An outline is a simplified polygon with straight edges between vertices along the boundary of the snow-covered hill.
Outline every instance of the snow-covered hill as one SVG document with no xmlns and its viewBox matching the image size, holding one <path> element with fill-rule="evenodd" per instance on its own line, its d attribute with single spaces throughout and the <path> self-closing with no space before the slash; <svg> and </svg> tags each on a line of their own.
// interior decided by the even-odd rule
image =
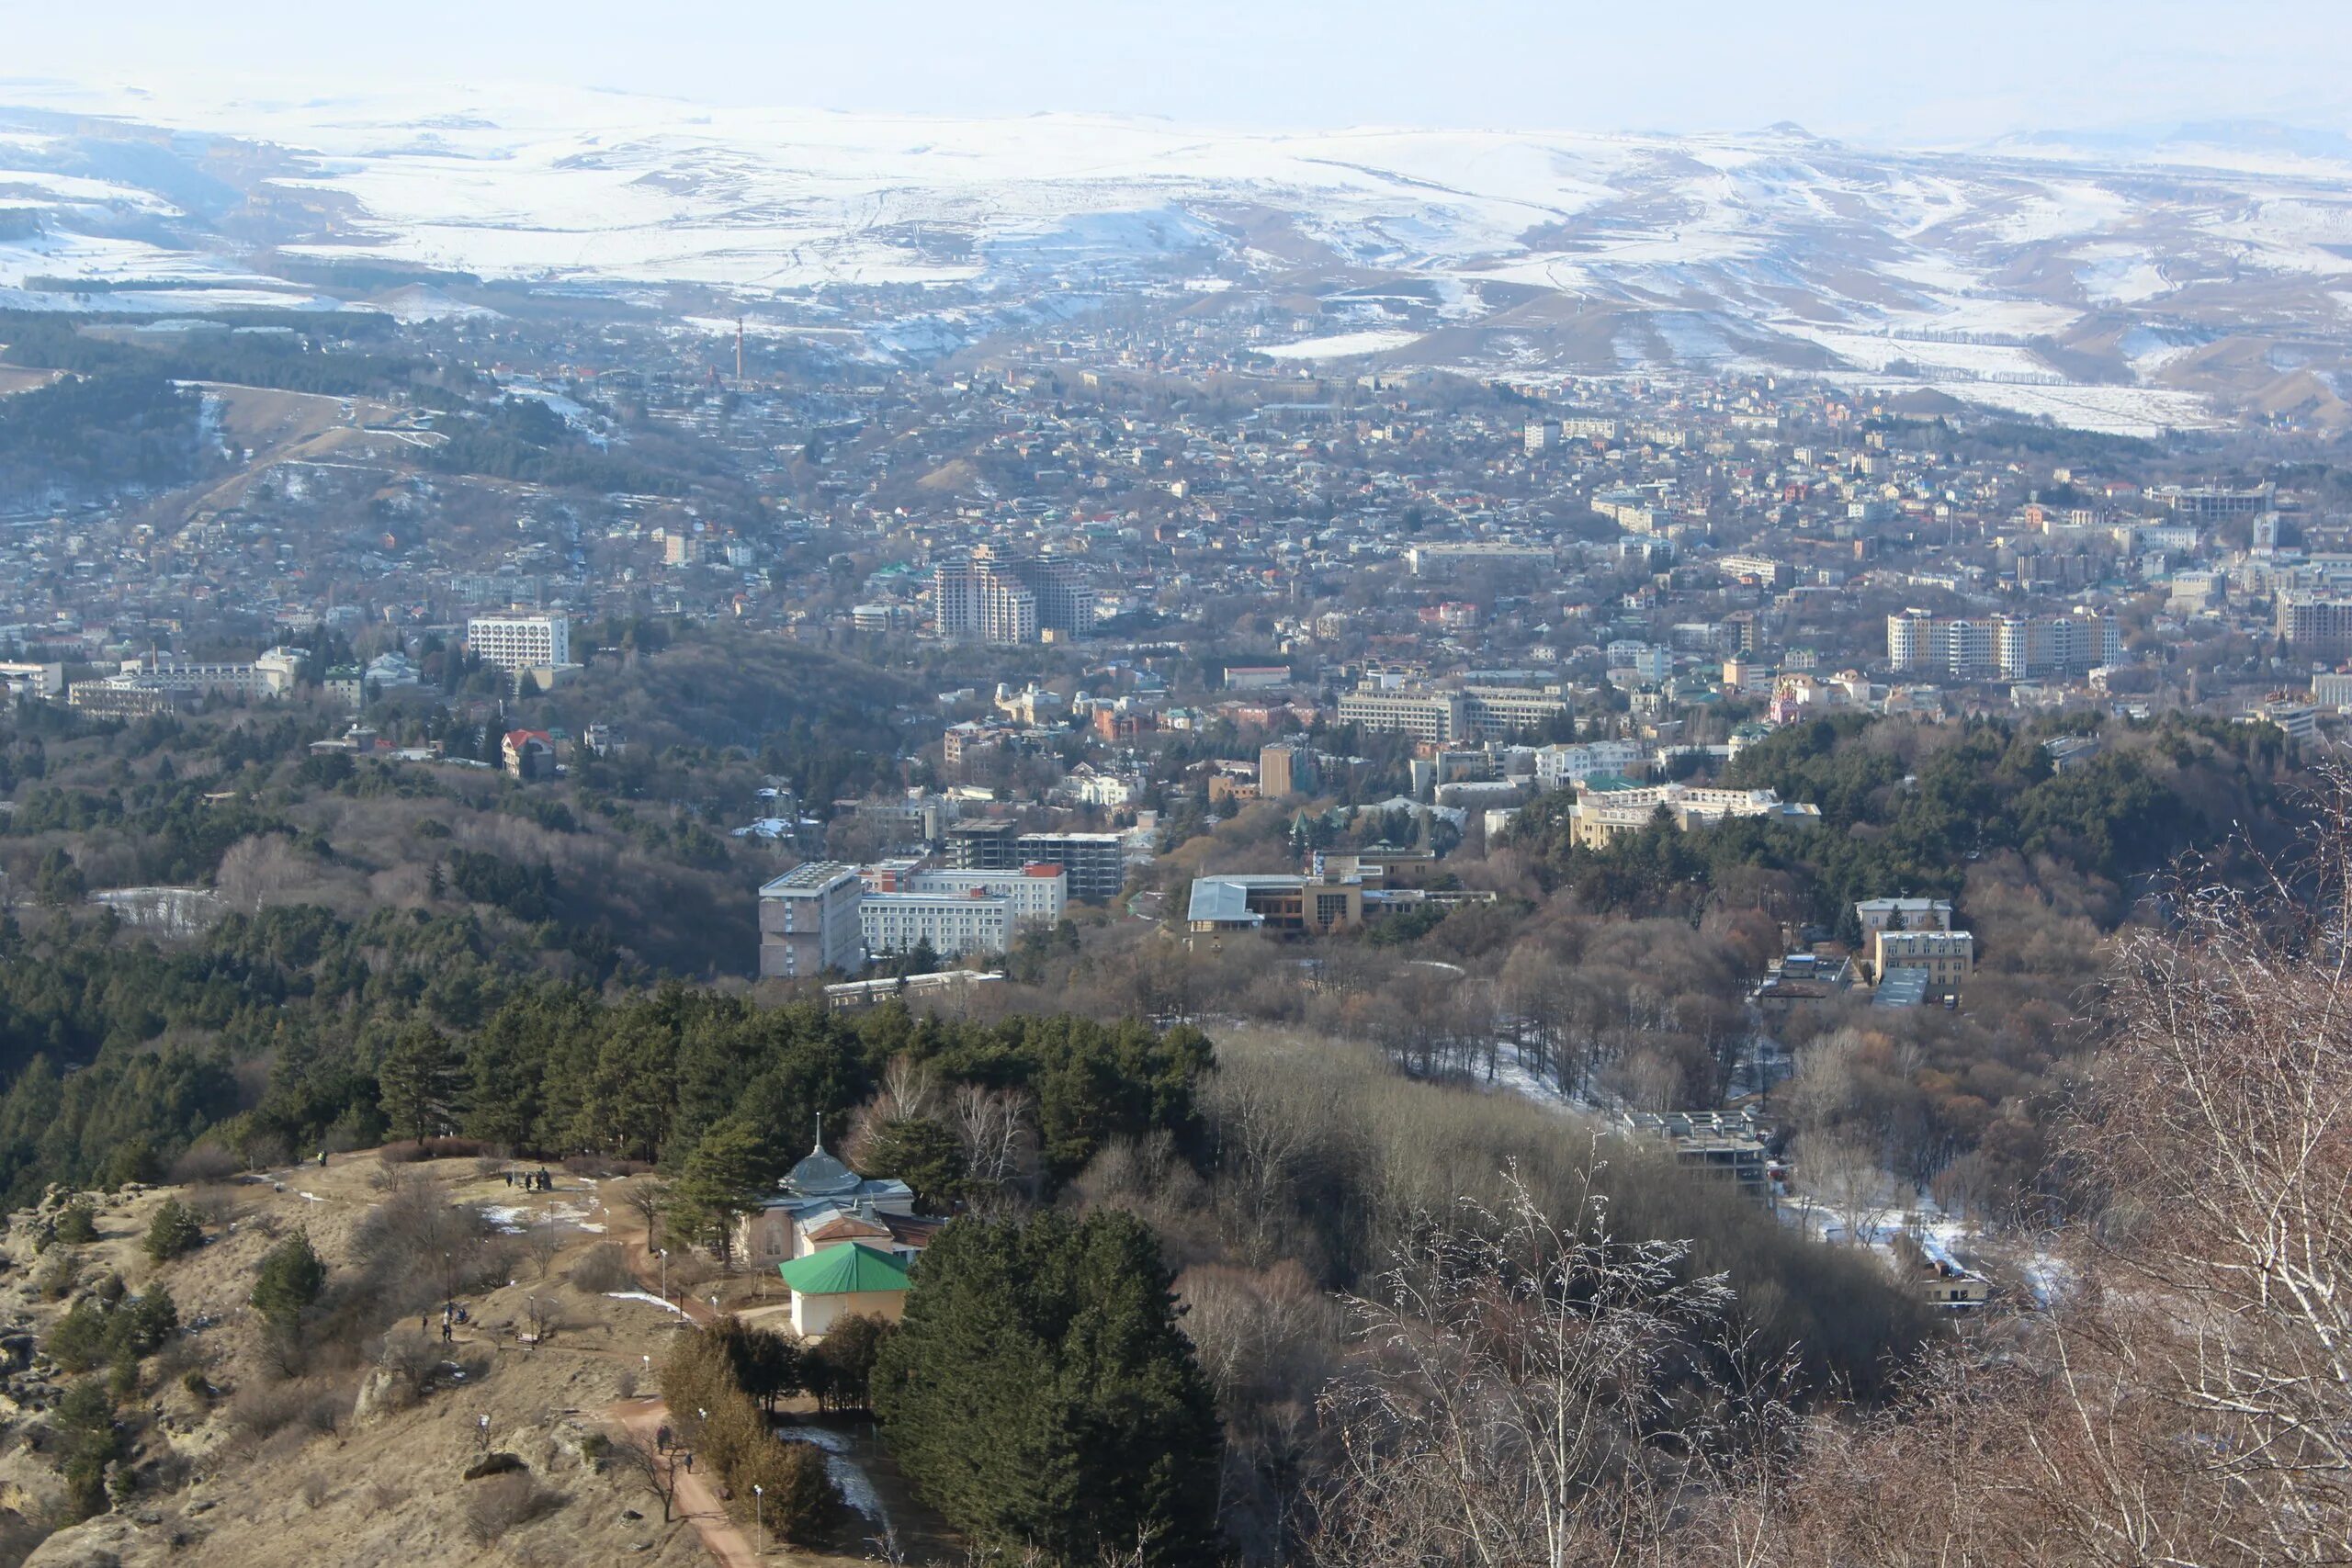
<svg viewBox="0 0 2352 1568">
<path fill-rule="evenodd" d="M 1698 138 L 1378 130 L 1278 135 L 1066 115 L 989 121 L 712 107 L 599 93 L 471 89 L 389 98 L 170 104 L 134 94 L 17 85 L 1 92 L 0 186 L 0 305 L 172 310 L 354 297 L 322 263 L 356 261 L 639 295 L 685 285 L 743 297 L 860 287 L 943 285 L 1004 299 L 1130 280 L 1322 298 L 1327 335 L 1400 362 L 1584 371 L 1744 363 L 1808 369 L 1867 384 L 1916 382 L 2037 412 L 2087 398 L 2122 408 L 2117 425 L 2196 420 L 2202 397 L 2323 416 L 2340 409 L 2352 333 L 2352 165 L 2307 141 L 2227 157 L 2211 128 L 2179 148 L 2084 146 L 2052 138 L 1979 152 L 1889 153 L 1824 143 L 1794 129 Z"/>
</svg>

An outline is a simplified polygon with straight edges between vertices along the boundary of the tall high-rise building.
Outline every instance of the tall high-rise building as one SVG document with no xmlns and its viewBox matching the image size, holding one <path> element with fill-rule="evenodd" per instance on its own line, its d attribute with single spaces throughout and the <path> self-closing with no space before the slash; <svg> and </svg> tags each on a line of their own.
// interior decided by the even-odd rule
<svg viewBox="0 0 2352 1568">
<path fill-rule="evenodd" d="M 933 575 L 933 610 L 939 636 L 951 639 L 978 640 L 1000 645 L 1035 644 L 1049 634 L 1080 637 L 1092 632 L 1094 591 L 1085 569 L 1074 562 L 1046 559 L 1010 561 L 976 559 L 937 563 Z"/>
</svg>

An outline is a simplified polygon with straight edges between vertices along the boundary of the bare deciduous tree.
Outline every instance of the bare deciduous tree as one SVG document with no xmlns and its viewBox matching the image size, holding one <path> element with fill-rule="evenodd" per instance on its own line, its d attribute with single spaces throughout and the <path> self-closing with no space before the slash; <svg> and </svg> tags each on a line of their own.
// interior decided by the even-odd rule
<svg viewBox="0 0 2352 1568">
<path fill-rule="evenodd" d="M 1608 1230 L 1605 1203 L 1592 1197 L 1566 1223 L 1555 1223 L 1514 1179 L 1500 1213 L 1471 1212 L 1460 1225 L 1434 1227 L 1384 1276 L 1381 1296 L 1356 1302 L 1370 1355 L 1365 1368 L 1339 1381 L 1324 1401 L 1339 1455 L 1307 1551 L 1312 1561 L 1336 1568 L 1404 1562 L 1500 1568 L 1623 1561 L 1660 1543 L 1688 1501 L 1757 1453 L 1789 1416 L 1773 1388 L 1744 1392 L 1698 1376 L 1702 1345 L 1732 1348 L 1733 1294 L 1722 1277 L 1690 1278 L 1679 1243 L 1622 1241 Z"/>
<path fill-rule="evenodd" d="M 1803 1190 L 1841 1217 L 1849 1243 L 1865 1243 L 1887 1212 L 1888 1181 L 1871 1148 L 1857 1137 L 1828 1131 L 1802 1134 L 1792 1145 L 1793 1173 Z"/>
<path fill-rule="evenodd" d="M 1037 1173 L 1038 1155 L 1034 1098 L 1023 1089 L 989 1088 L 968 1083 L 958 1086 L 954 1104 L 954 1125 L 965 1149 L 967 1178 L 977 1194 L 1012 1197 L 1032 1190 Z"/>
<path fill-rule="evenodd" d="M 525 1249 L 534 1262 L 537 1277 L 542 1280 L 547 1278 L 556 1258 L 573 1236 L 573 1227 L 559 1222 L 551 1216 L 544 1214 L 534 1220 L 526 1228 L 524 1236 Z"/>
<path fill-rule="evenodd" d="M 642 1220 L 646 1228 L 647 1246 L 650 1247 L 658 1243 L 662 1224 L 670 1205 L 670 1192 L 667 1184 L 650 1177 L 639 1177 L 630 1181 L 625 1191 L 625 1201 Z"/>
<path fill-rule="evenodd" d="M 659 1450 L 653 1440 L 626 1427 L 614 1438 L 607 1452 L 624 1476 L 644 1487 L 662 1502 L 663 1523 L 672 1522 L 678 1474 L 677 1449 Z"/>
</svg>

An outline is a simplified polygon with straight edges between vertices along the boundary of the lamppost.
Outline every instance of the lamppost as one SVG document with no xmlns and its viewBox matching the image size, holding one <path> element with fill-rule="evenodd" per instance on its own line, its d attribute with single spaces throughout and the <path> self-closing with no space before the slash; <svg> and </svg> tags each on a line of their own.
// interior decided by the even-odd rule
<svg viewBox="0 0 2352 1568">
<path fill-rule="evenodd" d="M 764 1556 L 763 1495 L 763 1486 L 754 1483 L 755 1504 L 756 1537 L 755 1555 Z"/>
<path fill-rule="evenodd" d="M 655 1248 L 655 1255 L 662 1259 L 662 1294 L 663 1299 L 667 1301 L 666 1274 L 667 1254 L 666 1248 Z"/>
</svg>

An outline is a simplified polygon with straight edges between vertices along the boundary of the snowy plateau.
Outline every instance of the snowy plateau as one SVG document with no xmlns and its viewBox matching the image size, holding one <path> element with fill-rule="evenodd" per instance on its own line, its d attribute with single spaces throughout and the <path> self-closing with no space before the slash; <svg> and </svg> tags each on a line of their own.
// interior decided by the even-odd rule
<svg viewBox="0 0 2352 1568">
<path fill-rule="evenodd" d="M 582 90 L 463 88 L 398 96 L 204 101 L 17 81 L 0 85 L 0 308 L 194 314 L 257 309 L 383 310 L 419 322 L 577 301 L 672 315 L 688 332 L 733 322 L 852 356 L 915 360 L 1128 298 L 1174 312 L 1235 312 L 1237 346 L 1286 370 L 1446 368 L 1519 378 L 1765 367 L 2128 434 L 2262 415 L 2343 424 L 2352 389 L 2352 152 L 2213 136 L 1897 152 L 1843 146 L 1791 129 L 1694 137 L 1365 129 L 1301 135 L 1069 115 L 982 120 L 715 107 Z"/>
</svg>

